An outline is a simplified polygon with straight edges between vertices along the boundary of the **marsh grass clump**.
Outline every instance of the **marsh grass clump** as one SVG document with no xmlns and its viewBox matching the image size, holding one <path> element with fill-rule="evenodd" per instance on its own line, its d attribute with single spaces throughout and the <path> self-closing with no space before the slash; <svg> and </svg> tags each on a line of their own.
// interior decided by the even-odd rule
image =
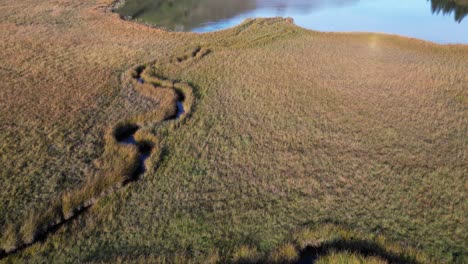
<svg viewBox="0 0 468 264">
<path fill-rule="evenodd" d="M 212 52 L 212 50 L 208 48 L 202 48 L 198 54 L 197 55 L 198 58 L 200 59 L 206 56 Z"/>
<path fill-rule="evenodd" d="M 296 262 L 299 258 L 299 253 L 295 246 L 291 243 L 286 243 L 273 250 L 269 257 L 269 262 L 274 263 L 292 263 Z"/>
<path fill-rule="evenodd" d="M 257 263 L 261 260 L 262 256 L 262 254 L 255 248 L 249 246 L 243 245 L 236 249 L 232 255 L 232 263 L 242 263 L 249 264 Z"/>
<path fill-rule="evenodd" d="M 18 226 L 12 223 L 7 223 L 9 224 L 6 224 L 2 231 L 1 241 L 0 248 L 8 252 L 15 249 L 19 246 L 21 245 L 21 240 L 18 233 L 17 227 Z M 2 255 L 0 251 L 0 256 Z"/>
<path fill-rule="evenodd" d="M 139 153 L 138 148 L 133 142 L 128 142 L 131 144 L 120 144 L 117 138 L 113 139 L 114 137 L 108 136 L 107 144 L 103 155 L 101 169 L 106 172 L 105 177 L 97 177 L 90 180 L 90 186 L 97 185 L 96 191 L 100 191 L 101 187 L 106 188 L 104 186 L 119 182 L 130 180 L 133 178 L 138 168 L 138 157 Z M 122 130 L 120 136 L 131 136 L 139 129 L 135 126 L 124 126 Z M 124 141 L 126 138 L 122 138 Z"/>
<path fill-rule="evenodd" d="M 25 222 L 20 226 L 19 233 L 21 238 L 21 242 L 25 244 L 30 244 L 36 241 L 45 237 L 48 232 L 59 224 L 63 219 L 62 209 L 59 201 L 54 201 L 43 211 L 39 211 L 32 213 L 30 213 Z"/>
<path fill-rule="evenodd" d="M 170 88 L 173 86 L 174 82 L 173 80 L 163 77 L 163 76 L 160 72 L 159 67 L 146 67 L 142 73 L 141 76 L 145 81 L 146 82 L 150 83 L 157 87 L 158 86 L 160 86 Z"/>
</svg>

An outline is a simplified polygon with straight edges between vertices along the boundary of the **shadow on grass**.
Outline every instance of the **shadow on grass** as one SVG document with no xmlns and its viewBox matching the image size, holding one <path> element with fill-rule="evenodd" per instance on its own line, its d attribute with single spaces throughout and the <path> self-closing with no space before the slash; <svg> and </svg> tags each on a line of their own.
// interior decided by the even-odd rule
<svg viewBox="0 0 468 264">
<path fill-rule="evenodd" d="M 121 123 L 123 124 L 118 124 L 114 129 L 113 134 L 117 142 L 122 143 L 122 142 L 125 143 L 125 142 L 128 138 L 133 136 L 139 128 L 139 126 L 135 124 L 125 123 Z"/>
<path fill-rule="evenodd" d="M 0 260 L 8 256 L 16 253 L 29 247 L 38 242 L 43 243 L 47 238 L 50 234 L 54 233 L 59 229 L 66 224 L 73 221 L 78 218 L 81 214 L 85 213 L 93 204 L 87 204 L 89 205 L 84 205 L 74 209 L 74 213 L 68 218 L 64 218 L 58 219 L 52 223 L 44 225 L 39 228 L 34 232 L 32 241 L 25 243 L 20 245 L 14 249 L 8 252 L 0 248 Z"/>
<path fill-rule="evenodd" d="M 350 240 L 339 239 L 335 240 L 329 241 L 323 243 L 318 246 L 308 246 L 300 252 L 300 257 L 296 264 L 307 264 L 314 263 L 321 257 L 333 253 L 345 252 L 362 255 L 364 257 L 377 257 L 389 263 L 407 263 L 414 264 L 419 263 L 413 257 L 397 254 L 390 252 L 381 246 L 371 241 L 363 240 Z"/>
</svg>

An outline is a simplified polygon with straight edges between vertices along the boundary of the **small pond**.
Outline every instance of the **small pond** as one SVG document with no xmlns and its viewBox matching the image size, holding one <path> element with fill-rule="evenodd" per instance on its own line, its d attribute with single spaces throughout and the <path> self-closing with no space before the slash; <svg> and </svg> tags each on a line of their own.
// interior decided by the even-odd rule
<svg viewBox="0 0 468 264">
<path fill-rule="evenodd" d="M 175 31 L 210 32 L 235 26 L 247 18 L 283 16 L 281 17 L 292 17 L 297 25 L 314 30 L 342 32 L 379 32 L 395 34 L 427 40 L 439 43 L 461 43 L 468 44 L 468 0 L 127 0 L 124 5 L 115 10 L 124 17 Z"/>
</svg>

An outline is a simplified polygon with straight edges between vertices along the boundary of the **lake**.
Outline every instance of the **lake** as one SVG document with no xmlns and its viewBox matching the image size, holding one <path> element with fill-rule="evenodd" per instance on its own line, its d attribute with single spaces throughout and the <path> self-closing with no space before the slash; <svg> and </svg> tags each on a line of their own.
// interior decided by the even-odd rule
<svg viewBox="0 0 468 264">
<path fill-rule="evenodd" d="M 297 25 L 309 29 L 321 31 L 346 32 L 379 32 L 407 36 L 444 44 L 449 43 L 461 43 L 468 44 L 468 0 L 303 0 L 127 0 L 124 5 L 116 10 L 123 17 L 174 31 L 208 32 L 215 31 L 235 26 L 247 18 L 283 16 L 281 17 L 292 17 Z"/>
</svg>

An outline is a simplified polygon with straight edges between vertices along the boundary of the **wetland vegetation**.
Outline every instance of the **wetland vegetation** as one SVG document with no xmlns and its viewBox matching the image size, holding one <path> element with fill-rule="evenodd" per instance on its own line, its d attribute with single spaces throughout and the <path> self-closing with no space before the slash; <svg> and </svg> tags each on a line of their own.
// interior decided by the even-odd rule
<svg viewBox="0 0 468 264">
<path fill-rule="evenodd" d="M 467 258 L 466 201 L 468 106 L 468 47 L 464 45 L 440 45 L 420 40 L 374 33 L 323 33 L 297 27 L 290 18 L 250 19 L 233 28 L 207 34 L 168 32 L 124 20 L 109 11 L 110 1 L 7 0 L 1 9 L 0 27 L 2 39 L 0 139 L 2 189 L 0 193 L 0 262 L 61 263 L 67 262 L 252 263 L 260 262 L 373 263 L 465 263 Z"/>
</svg>

